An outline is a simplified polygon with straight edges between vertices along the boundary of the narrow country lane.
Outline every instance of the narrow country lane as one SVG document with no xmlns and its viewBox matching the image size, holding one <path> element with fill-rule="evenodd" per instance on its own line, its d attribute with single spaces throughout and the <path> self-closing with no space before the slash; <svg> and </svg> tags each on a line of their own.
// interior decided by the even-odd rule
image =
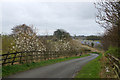
<svg viewBox="0 0 120 80">
<path fill-rule="evenodd" d="M 94 59 L 99 55 L 95 54 L 91 54 L 91 55 L 86 57 L 75 59 L 62 62 L 46 66 L 30 70 L 18 73 L 7 77 L 8 78 L 73 78 L 75 76 L 76 72 L 78 72 L 85 64 Z"/>
</svg>

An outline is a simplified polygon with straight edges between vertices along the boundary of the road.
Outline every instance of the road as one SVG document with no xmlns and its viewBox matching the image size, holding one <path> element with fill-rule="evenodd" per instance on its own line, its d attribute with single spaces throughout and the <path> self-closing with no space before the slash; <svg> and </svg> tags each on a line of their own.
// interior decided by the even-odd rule
<svg viewBox="0 0 120 80">
<path fill-rule="evenodd" d="M 95 54 L 91 54 L 91 55 L 86 57 L 75 59 L 62 62 L 46 66 L 30 70 L 18 73 L 7 77 L 8 78 L 73 78 L 78 71 L 87 63 L 93 59 L 94 59 L 99 55 Z"/>
</svg>

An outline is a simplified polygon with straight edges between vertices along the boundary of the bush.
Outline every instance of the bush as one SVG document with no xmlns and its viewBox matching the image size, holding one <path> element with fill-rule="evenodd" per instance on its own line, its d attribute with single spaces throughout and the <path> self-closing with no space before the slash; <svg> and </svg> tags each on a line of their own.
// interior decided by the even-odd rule
<svg viewBox="0 0 120 80">
<path fill-rule="evenodd" d="M 96 52 L 92 52 L 92 53 L 100 55 L 100 53 Z"/>
<path fill-rule="evenodd" d="M 106 52 L 107 55 L 108 53 L 116 57 L 120 58 L 120 48 L 118 47 L 110 47 Z"/>
<path fill-rule="evenodd" d="M 0 36 L 2 37 L 2 54 L 5 54 L 9 52 L 12 52 L 11 48 L 14 47 L 10 44 L 13 43 L 14 45 L 15 42 L 13 37 L 9 35 L 4 35 Z"/>
</svg>

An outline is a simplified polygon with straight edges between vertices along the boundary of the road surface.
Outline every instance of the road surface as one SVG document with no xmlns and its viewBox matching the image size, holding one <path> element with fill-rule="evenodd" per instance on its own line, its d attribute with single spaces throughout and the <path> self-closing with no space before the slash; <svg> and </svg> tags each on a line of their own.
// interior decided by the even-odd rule
<svg viewBox="0 0 120 80">
<path fill-rule="evenodd" d="M 73 78 L 75 75 L 85 64 L 93 59 L 94 59 L 99 55 L 95 54 L 91 54 L 91 55 L 86 57 L 75 59 L 62 62 L 46 66 L 30 70 L 18 73 L 7 77 L 8 78 Z"/>
</svg>

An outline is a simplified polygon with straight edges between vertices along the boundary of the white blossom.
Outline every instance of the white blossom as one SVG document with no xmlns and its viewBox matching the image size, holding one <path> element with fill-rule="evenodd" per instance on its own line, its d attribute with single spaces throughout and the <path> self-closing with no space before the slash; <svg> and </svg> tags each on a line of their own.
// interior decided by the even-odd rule
<svg viewBox="0 0 120 80">
<path fill-rule="evenodd" d="M 13 50 L 15 48 L 13 45 Z"/>
</svg>

